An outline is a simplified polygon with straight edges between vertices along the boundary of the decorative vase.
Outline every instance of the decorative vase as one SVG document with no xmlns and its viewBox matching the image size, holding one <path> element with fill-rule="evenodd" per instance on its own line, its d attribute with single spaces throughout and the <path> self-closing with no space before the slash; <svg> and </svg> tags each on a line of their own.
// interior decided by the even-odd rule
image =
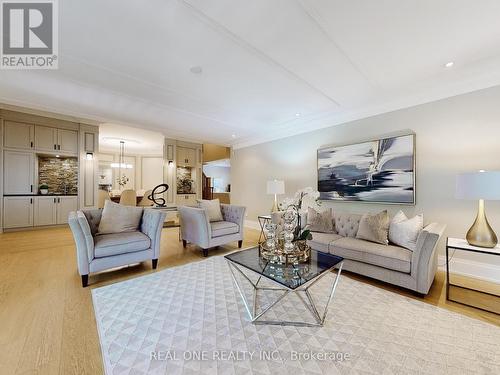
<svg viewBox="0 0 500 375">
<path fill-rule="evenodd" d="M 50 190 L 46 189 L 40 189 L 40 194 L 44 195 L 48 194 L 48 191 Z"/>
</svg>

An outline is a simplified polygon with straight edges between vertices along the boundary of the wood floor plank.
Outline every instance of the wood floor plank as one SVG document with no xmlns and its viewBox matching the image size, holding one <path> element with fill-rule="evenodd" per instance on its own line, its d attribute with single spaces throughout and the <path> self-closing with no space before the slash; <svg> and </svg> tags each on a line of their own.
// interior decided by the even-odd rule
<svg viewBox="0 0 500 375">
<path fill-rule="evenodd" d="M 0 374 L 100 374 L 103 370 L 102 360 L 91 295 L 92 289 L 191 262 L 203 260 L 202 252 L 195 246 L 189 245 L 184 249 L 178 239 L 178 228 L 163 229 L 158 269 L 153 271 L 149 262 L 91 276 L 89 288 L 83 288 L 76 267 L 75 247 L 70 229 L 62 227 L 42 230 L 0 234 L 0 347 Z M 500 316 L 445 300 L 444 274 L 439 271 L 429 294 L 424 298 L 415 296 L 412 292 L 345 271 L 344 275 L 408 297 L 416 299 L 500 326 Z M 245 234 L 244 248 L 257 244 L 259 232 L 248 228 Z M 236 243 L 210 251 L 209 256 L 222 255 L 237 249 Z M 468 285 L 485 287 L 485 283 L 472 279 L 467 279 Z M 499 285 L 486 285 L 486 287 L 496 289 Z"/>
</svg>

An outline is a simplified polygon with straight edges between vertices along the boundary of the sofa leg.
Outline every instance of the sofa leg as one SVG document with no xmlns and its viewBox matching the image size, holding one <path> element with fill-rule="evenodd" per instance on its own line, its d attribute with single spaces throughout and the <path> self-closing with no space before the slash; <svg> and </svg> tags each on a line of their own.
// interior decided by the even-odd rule
<svg viewBox="0 0 500 375">
<path fill-rule="evenodd" d="M 187 241 L 186 240 L 182 240 L 183 246 L 183 248 L 186 248 L 187 244 Z"/>
<path fill-rule="evenodd" d="M 82 287 L 87 287 L 88 285 L 88 274 L 86 275 L 81 275 L 82 285 Z"/>
<path fill-rule="evenodd" d="M 158 260 L 159 259 L 152 259 L 152 268 L 155 269 L 157 268 Z"/>
<path fill-rule="evenodd" d="M 243 240 L 239 240 L 238 243 L 238 248 L 241 248 L 243 243 Z"/>
<path fill-rule="evenodd" d="M 203 256 L 206 257 L 208 256 L 208 249 L 203 249 Z"/>
</svg>

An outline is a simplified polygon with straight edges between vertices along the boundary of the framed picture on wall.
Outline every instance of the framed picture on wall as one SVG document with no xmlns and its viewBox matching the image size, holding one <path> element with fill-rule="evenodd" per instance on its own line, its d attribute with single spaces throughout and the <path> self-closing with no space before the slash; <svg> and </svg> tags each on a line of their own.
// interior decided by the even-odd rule
<svg viewBox="0 0 500 375">
<path fill-rule="evenodd" d="M 318 179 L 318 188 L 321 200 L 350 201 L 399 204 L 415 204 L 415 134 L 402 135 L 359 143 L 339 146 L 330 146 L 319 149 L 317 157 Z"/>
</svg>

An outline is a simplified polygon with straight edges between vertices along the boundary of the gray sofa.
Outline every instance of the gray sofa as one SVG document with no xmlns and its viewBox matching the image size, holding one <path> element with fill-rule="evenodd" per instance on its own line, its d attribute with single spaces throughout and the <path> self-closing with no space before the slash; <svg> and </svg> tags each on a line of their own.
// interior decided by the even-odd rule
<svg viewBox="0 0 500 375">
<path fill-rule="evenodd" d="M 316 250 L 337 255 L 344 258 L 343 269 L 409 289 L 420 294 L 427 294 L 433 282 L 437 268 L 437 246 L 446 226 L 435 223 L 428 224 L 419 234 L 415 252 L 395 245 L 383 245 L 355 238 L 362 215 L 356 214 L 334 212 L 335 229 L 336 233 L 322 233 L 312 232 L 313 239 L 307 243 Z M 279 215 L 272 218 L 274 222 L 279 221 Z M 306 217 L 303 217 L 302 222 L 306 222 Z"/>
<path fill-rule="evenodd" d="M 89 274 L 116 267 L 151 260 L 153 269 L 157 267 L 160 250 L 161 233 L 165 216 L 164 212 L 153 209 L 144 209 L 139 227 L 137 231 L 112 234 L 97 235 L 97 231 L 101 219 L 102 209 L 92 209 L 70 212 L 69 217 L 69 224 L 73 234 L 77 250 L 77 261 L 79 274 L 81 275 L 83 288 L 87 286 Z"/>
<path fill-rule="evenodd" d="M 180 235 L 183 242 L 185 248 L 188 241 L 201 247 L 205 258 L 208 254 L 208 249 L 229 243 L 229 242 L 238 241 L 238 247 L 241 248 L 243 240 L 244 227 L 245 207 L 241 206 L 225 204 L 220 204 L 223 221 L 210 222 L 208 214 L 204 209 L 195 207 L 183 206 L 178 208 L 180 220 Z"/>
</svg>

